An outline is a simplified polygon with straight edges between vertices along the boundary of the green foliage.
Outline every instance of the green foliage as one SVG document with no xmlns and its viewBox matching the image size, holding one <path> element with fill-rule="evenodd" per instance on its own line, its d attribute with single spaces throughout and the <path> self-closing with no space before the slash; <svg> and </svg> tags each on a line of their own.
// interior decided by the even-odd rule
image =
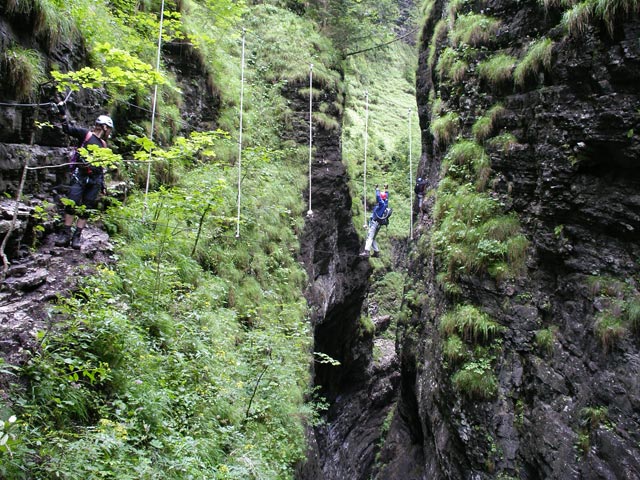
<svg viewBox="0 0 640 480">
<path fill-rule="evenodd" d="M 332 69 L 336 55 L 319 35 L 304 33 L 297 47 L 262 58 L 259 44 L 251 54 L 255 68 L 246 94 L 251 100 L 247 115 L 253 127 L 243 160 L 240 238 L 235 237 L 237 169 L 231 167 L 233 144 L 222 132 L 199 132 L 180 138 L 164 149 L 140 135 L 126 139 L 129 146 L 140 144 L 135 159 L 152 162 L 152 189 L 146 198 L 130 195 L 125 206 L 112 207 L 104 221 L 113 231 L 116 264 L 82 276 L 85 282 L 71 298 L 61 301 L 53 314 L 55 327 L 41 337 L 41 346 L 23 372 L 31 387 L 16 394 L 17 419 L 7 441 L 13 455 L 0 448 L 0 475 L 9 478 L 183 478 L 293 478 L 294 465 L 306 455 L 303 422 L 316 423 L 322 403 L 304 403 L 311 360 L 306 302 L 301 294 L 307 283 L 306 275 L 294 256 L 304 221 L 300 193 L 305 184 L 306 151 L 283 147 L 281 137 L 289 109 L 280 94 L 286 82 L 273 82 L 267 61 L 284 61 L 286 53 L 301 57 L 300 66 L 311 59 L 319 81 L 340 90 L 339 77 Z M 84 27 L 86 45 L 95 54 L 87 82 L 97 81 L 107 73 L 119 82 L 101 84 L 112 94 L 144 103 L 150 94 L 144 65 L 152 65 L 153 44 L 145 40 L 155 25 L 156 2 L 110 2 L 115 18 L 105 8 L 95 13 L 89 1 L 68 2 L 74 18 Z M 231 34 L 241 3 L 217 0 L 197 3 L 181 2 L 182 14 L 168 17 L 180 22 L 213 73 L 221 90 L 223 121 L 233 129 L 234 97 L 240 72 L 227 60 L 238 58 L 237 34 Z M 255 33 L 264 38 L 278 20 L 279 11 L 255 19 Z M 109 49 L 101 59 L 98 47 L 106 38 L 127 44 L 127 56 Z M 168 104 L 179 103 L 167 84 L 160 94 Z M 293 15 L 285 18 L 294 33 L 304 21 Z M 139 175 L 148 165 L 128 166 L 130 176 Z M 335 108 L 330 105 L 319 112 L 332 118 Z M 167 22 L 177 39 L 182 26 Z M 233 10 L 225 31 L 225 7 Z M 208 28 L 208 37 L 197 37 L 197 31 Z M 390 153 L 397 148 L 394 138 L 389 139 Z M 268 7 L 255 7 L 260 16 Z M 407 78 L 407 67 L 398 73 Z M 410 88 L 405 101 L 411 105 Z"/>
<path fill-rule="evenodd" d="M 429 54 L 427 63 L 430 70 L 434 68 L 438 46 L 446 37 L 448 30 L 448 22 L 444 19 L 440 19 L 435 25 L 431 40 L 429 44 Z"/>
<path fill-rule="evenodd" d="M 599 338 L 605 352 L 609 351 L 623 338 L 628 335 L 630 331 L 637 331 L 640 314 L 640 295 L 635 287 L 627 282 L 612 277 L 600 276 L 590 276 L 587 281 L 591 293 L 602 306 L 595 318 L 594 331 Z"/>
<path fill-rule="evenodd" d="M 609 429 L 612 427 L 611 423 L 608 418 L 608 408 L 605 406 L 597 406 L 595 407 L 586 407 L 581 409 L 579 413 L 579 420 L 580 428 L 577 441 L 576 446 L 580 453 L 584 455 L 588 453 L 591 446 L 591 437 L 597 429 L 603 427 Z"/>
<path fill-rule="evenodd" d="M 310 65 L 313 64 L 313 85 L 337 89 L 340 81 L 339 73 L 331 67 L 337 66 L 338 57 L 328 40 L 320 34 L 315 24 L 292 13 L 269 5 L 261 5 L 252 9 L 247 27 L 251 31 L 260 31 L 259 41 L 253 41 L 249 55 L 248 62 L 257 62 L 260 74 L 267 81 L 275 82 L 283 80 L 287 82 L 309 84 Z M 287 42 L 281 42 L 282 38 L 287 38 Z"/>
<path fill-rule="evenodd" d="M 634 330 L 637 331 L 640 329 L 640 295 L 636 294 L 627 304 L 626 312 L 628 320 L 631 324 Z"/>
<path fill-rule="evenodd" d="M 114 94 L 120 91 L 131 91 L 139 93 L 146 92 L 149 86 L 164 84 L 165 80 L 151 65 L 143 62 L 128 52 L 114 47 L 108 43 L 96 44 L 93 51 L 100 68 L 85 67 L 77 71 L 62 73 L 53 71 L 52 75 L 57 84 L 58 91 L 63 92 L 69 89 L 75 92 L 81 88 L 105 88 Z"/>
<path fill-rule="evenodd" d="M 454 334 L 449 334 L 443 343 L 442 350 L 443 348 L 443 355 L 446 360 L 454 364 L 459 363 L 463 361 L 468 358 L 467 351 L 465 345 L 462 340 L 458 335 Z"/>
<path fill-rule="evenodd" d="M 453 28 L 449 34 L 449 37 L 453 45 L 457 46 L 462 44 L 466 44 L 472 46 L 479 46 L 484 45 L 492 41 L 500 25 L 500 21 L 491 17 L 476 13 L 468 13 L 457 17 Z"/>
<path fill-rule="evenodd" d="M 326 114 L 322 112 L 313 112 L 313 122 L 319 124 L 323 128 L 327 130 L 340 130 L 340 123 L 336 118 Z"/>
<path fill-rule="evenodd" d="M 460 140 L 450 147 L 442 161 L 441 172 L 443 176 L 447 175 L 452 178 L 462 183 L 476 180 L 476 186 L 479 191 L 483 190 L 490 173 L 490 161 L 489 157 L 481 146 L 472 141 L 466 140 Z"/>
<path fill-rule="evenodd" d="M 545 353 L 549 354 L 553 352 L 553 347 L 555 339 L 557 332 L 557 327 L 550 327 L 536 331 L 535 336 L 535 341 L 538 348 Z"/>
<path fill-rule="evenodd" d="M 482 312 L 472 305 L 458 305 L 454 311 L 447 313 L 440 318 L 439 330 L 447 337 L 453 335 L 454 333 L 466 341 L 471 342 L 486 342 L 496 337 L 496 335 L 504 330 L 502 326 L 489 317 L 486 313 Z"/>
<path fill-rule="evenodd" d="M 499 204 L 487 195 L 478 192 L 469 184 L 459 186 L 454 182 L 441 182 L 438 199 L 434 207 L 435 228 L 432 234 L 434 248 L 447 275 L 442 280 L 454 281 L 461 275 L 486 271 L 495 278 L 500 279 L 518 274 L 524 266 L 525 253 L 529 243 L 521 233 L 518 218 L 513 214 L 506 215 L 499 212 Z"/>
<path fill-rule="evenodd" d="M 456 82 L 462 81 L 468 67 L 467 63 L 459 54 L 456 50 L 450 47 L 446 47 L 443 51 L 440 56 L 436 67 L 436 71 L 441 80 L 448 78 Z"/>
<path fill-rule="evenodd" d="M 420 132 L 418 117 L 415 107 L 415 84 L 412 76 L 409 82 L 406 70 L 414 70 L 416 62 L 412 47 L 397 42 L 376 53 L 356 55 L 348 58 L 345 67 L 345 89 L 346 99 L 342 135 L 343 159 L 352 182 L 352 213 L 355 221 L 361 225 L 365 223 L 363 211 L 364 184 L 365 124 L 367 135 L 367 200 L 371 206 L 374 184 L 390 184 L 391 203 L 394 213 L 389 225 L 376 237 L 382 251 L 389 251 L 391 238 L 405 238 L 409 229 L 410 195 L 412 186 L 408 184 L 409 172 L 409 120 L 411 125 L 413 169 L 417 166 Z M 390 258 L 384 255 L 374 263 L 384 267 Z M 365 92 L 369 93 L 368 109 L 365 103 Z M 366 212 L 371 213 L 369 205 Z"/>
<path fill-rule="evenodd" d="M 461 369 L 452 376 L 452 384 L 460 393 L 471 399 L 482 400 L 488 400 L 496 396 L 498 389 L 498 382 L 488 359 L 483 359 L 479 361 L 472 361 L 464 364 Z"/>
<path fill-rule="evenodd" d="M 567 29 L 570 35 L 574 35 L 582 33 L 590 23 L 597 0 L 587 0 L 576 4 L 566 11 L 563 15 L 562 23 Z"/>
<path fill-rule="evenodd" d="M 44 42 L 51 52 L 59 43 L 71 41 L 76 37 L 77 31 L 68 10 L 68 6 L 64 6 L 64 2 L 52 0 L 7 0 L 5 10 L 8 15 L 18 15 L 27 20 L 32 26 L 33 35 Z"/>
<path fill-rule="evenodd" d="M 585 407 L 580 410 L 580 424 L 590 432 L 594 431 L 600 426 L 608 422 L 608 408 L 604 406 L 600 406 L 596 407 Z"/>
<path fill-rule="evenodd" d="M 329 0 L 322 2 L 310 2 L 307 12 L 322 27 L 323 33 L 331 39 L 338 49 L 346 53 L 357 51 L 385 42 L 393 38 L 395 22 L 399 15 L 397 3 L 391 0 L 372 0 L 366 3 L 358 0 Z"/>
<path fill-rule="evenodd" d="M 2 73 L 2 83 L 5 89 L 12 93 L 16 99 L 23 100 L 32 100 L 37 96 L 39 87 L 45 81 L 44 67 L 44 63 L 43 59 L 37 51 L 14 46 L 3 51 L 0 55 L 0 73 Z"/>
<path fill-rule="evenodd" d="M 431 120 L 430 130 L 436 142 L 444 146 L 448 145 L 456 136 L 458 134 L 460 121 L 459 116 L 456 112 L 449 112 Z"/>
<path fill-rule="evenodd" d="M 545 37 L 534 41 L 529 47 L 524 57 L 519 61 L 514 73 L 514 79 L 516 84 L 522 87 L 525 83 L 527 78 L 537 74 L 544 69 L 549 70 L 551 66 L 552 54 L 554 42 L 550 39 Z"/>
<path fill-rule="evenodd" d="M 396 271 L 391 271 L 384 274 L 384 276 L 375 282 L 372 290 L 376 292 L 374 298 L 378 306 L 378 311 L 379 315 L 392 315 L 400 310 L 403 300 L 403 294 L 405 283 L 404 275 L 400 272 Z"/>
<path fill-rule="evenodd" d="M 628 331 L 623 321 L 623 319 L 609 312 L 605 312 L 597 317 L 594 327 L 594 331 L 599 338 L 605 352 L 610 351 L 620 339 L 624 337 Z"/>
<path fill-rule="evenodd" d="M 207 476 L 226 471 L 226 478 L 247 478 L 249 465 L 266 478 L 291 478 L 293 465 L 304 456 L 304 433 L 299 418 L 314 417 L 313 406 L 303 404 L 304 389 L 308 382 L 309 340 L 305 302 L 301 294 L 306 277 L 290 252 L 297 249 L 293 216 L 301 210 L 295 162 L 284 154 L 278 164 L 266 162 L 254 166 L 254 174 L 245 186 L 250 201 L 244 205 L 242 238 L 233 236 L 233 190 L 227 187 L 235 173 L 211 162 L 193 172 L 185 173 L 177 186 L 148 193 L 147 222 L 138 221 L 143 199 L 131 198 L 127 207 L 112 211 L 110 223 L 117 225 L 118 263 L 89 278 L 77 295 L 61 303 L 58 312 L 68 319 L 42 337 L 41 349 L 25 370 L 33 386 L 20 402 L 23 416 L 29 419 L 22 440 L 34 453 L 24 453 L 20 461 L 27 466 L 33 454 L 44 460 L 29 467 L 34 478 L 49 478 L 45 472 L 54 471 L 68 478 L 87 478 L 108 474 L 115 478 Z M 186 143 L 181 146 L 191 152 L 194 144 Z"/>
<path fill-rule="evenodd" d="M 637 12 L 640 7 L 638 0 L 585 0 L 581 2 L 576 2 L 565 0 L 545 0 L 541 2 L 547 9 L 553 6 L 558 6 L 565 9 L 562 20 L 562 24 L 566 27 L 570 35 L 574 35 L 582 33 L 585 29 L 597 19 L 603 21 L 610 35 L 613 36 L 614 26 L 616 19 L 625 17 Z"/>
<path fill-rule="evenodd" d="M 517 145 L 517 138 L 512 134 L 508 132 L 505 132 L 494 137 L 488 140 L 486 143 L 487 146 L 501 151 L 505 154 L 508 154 L 512 146 Z"/>
<path fill-rule="evenodd" d="M 490 58 L 479 63 L 477 67 L 478 76 L 494 87 L 498 87 L 511 81 L 512 77 L 512 72 L 517 61 L 514 57 L 506 54 L 497 54 Z"/>
<path fill-rule="evenodd" d="M 478 118 L 472 127 L 472 132 L 477 142 L 482 142 L 492 135 L 494 130 L 496 121 L 502 116 L 503 116 L 506 110 L 502 105 L 498 103 L 491 107 L 486 114 Z"/>
</svg>

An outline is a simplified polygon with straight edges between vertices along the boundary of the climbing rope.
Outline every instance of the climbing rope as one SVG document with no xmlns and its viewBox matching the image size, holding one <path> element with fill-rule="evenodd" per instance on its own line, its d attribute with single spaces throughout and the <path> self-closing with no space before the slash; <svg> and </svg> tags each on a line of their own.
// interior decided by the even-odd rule
<svg viewBox="0 0 640 480">
<path fill-rule="evenodd" d="M 368 91 L 365 91 L 365 120 L 364 143 L 364 164 L 363 187 L 363 225 L 365 229 L 367 226 L 367 161 L 368 139 L 368 104 L 369 100 Z"/>
<path fill-rule="evenodd" d="M 312 133 L 313 119 L 312 115 L 313 107 L 313 64 L 310 64 L 309 79 L 309 169 L 309 190 L 308 207 L 307 216 L 313 216 L 312 205 L 312 170 L 311 172 L 312 164 L 312 140 L 313 136 Z"/>
<path fill-rule="evenodd" d="M 156 72 L 160 72 L 160 61 L 162 37 L 164 13 L 164 8 L 165 2 L 162 0 L 161 7 L 159 27 L 156 63 Z M 150 141 L 153 142 L 155 123 L 155 118 L 157 103 L 158 84 L 154 84 L 154 91 L 152 105 Z M 147 207 L 147 198 L 149 189 L 153 149 L 150 149 L 149 156 L 149 162 L 147 170 L 146 184 L 145 188 L 143 216 L 146 215 Z"/>
<path fill-rule="evenodd" d="M 240 223 L 241 201 L 241 178 L 242 172 L 241 168 L 242 154 L 242 144 L 243 122 L 243 108 L 244 86 L 244 76 L 245 54 L 245 30 L 243 27 L 242 36 L 241 72 L 240 99 L 239 124 L 238 155 L 238 162 L 237 209 L 236 234 L 236 238 L 239 238 L 240 234 Z"/>
<path fill-rule="evenodd" d="M 412 115 L 412 110 L 410 107 L 408 110 L 408 122 L 409 154 L 409 176 L 410 208 L 410 239 L 413 240 L 413 189 L 412 166 Z"/>
</svg>

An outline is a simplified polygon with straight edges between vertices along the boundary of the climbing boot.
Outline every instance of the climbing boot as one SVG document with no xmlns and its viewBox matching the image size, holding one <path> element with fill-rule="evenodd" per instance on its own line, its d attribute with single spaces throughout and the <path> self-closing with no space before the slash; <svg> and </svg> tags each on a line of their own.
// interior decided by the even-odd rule
<svg viewBox="0 0 640 480">
<path fill-rule="evenodd" d="M 371 256 L 375 258 L 379 257 L 380 256 L 380 252 L 378 251 L 374 251 L 372 255 Z"/>
<path fill-rule="evenodd" d="M 365 258 L 369 258 L 369 251 L 365 250 L 359 254 L 360 257 Z"/>
<path fill-rule="evenodd" d="M 82 230 L 84 230 L 80 228 L 76 228 L 71 241 L 71 245 L 73 249 L 80 249 L 82 241 L 81 242 Z"/>
<path fill-rule="evenodd" d="M 64 226 L 55 242 L 55 245 L 59 247 L 68 247 L 70 243 L 72 238 L 71 227 L 69 226 Z"/>
</svg>

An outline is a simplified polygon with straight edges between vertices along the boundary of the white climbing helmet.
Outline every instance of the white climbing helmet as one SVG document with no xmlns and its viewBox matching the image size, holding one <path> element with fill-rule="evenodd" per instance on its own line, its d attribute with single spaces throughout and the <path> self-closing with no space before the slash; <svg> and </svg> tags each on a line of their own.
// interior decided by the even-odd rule
<svg viewBox="0 0 640 480">
<path fill-rule="evenodd" d="M 109 116 L 105 115 L 100 115 L 96 120 L 96 125 L 105 125 L 113 130 L 114 126 L 112 119 Z"/>
</svg>

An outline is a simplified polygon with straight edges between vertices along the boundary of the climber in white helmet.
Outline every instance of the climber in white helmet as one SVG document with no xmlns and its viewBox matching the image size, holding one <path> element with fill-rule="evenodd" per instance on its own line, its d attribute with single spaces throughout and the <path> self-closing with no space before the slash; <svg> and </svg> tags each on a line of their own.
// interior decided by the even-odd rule
<svg viewBox="0 0 640 480">
<path fill-rule="evenodd" d="M 96 208 L 98 196 L 104 189 L 104 171 L 102 167 L 90 164 L 76 151 L 73 155 L 71 162 L 71 182 L 67 198 L 73 201 L 72 205 L 65 206 L 64 224 L 58 238 L 55 242 L 56 246 L 67 247 L 71 244 L 74 249 L 81 248 L 82 232 L 86 225 L 88 216 L 88 210 Z M 107 148 L 106 140 L 111 136 L 114 125 L 112 119 L 106 115 L 100 115 L 96 120 L 94 127 L 90 130 L 69 125 L 66 113 L 65 103 L 61 102 L 57 105 L 62 118 L 62 128 L 65 133 L 78 139 L 80 143 L 79 147 L 85 148 L 89 145 L 96 145 L 101 148 Z M 75 230 L 71 231 L 77 215 Z"/>
</svg>

